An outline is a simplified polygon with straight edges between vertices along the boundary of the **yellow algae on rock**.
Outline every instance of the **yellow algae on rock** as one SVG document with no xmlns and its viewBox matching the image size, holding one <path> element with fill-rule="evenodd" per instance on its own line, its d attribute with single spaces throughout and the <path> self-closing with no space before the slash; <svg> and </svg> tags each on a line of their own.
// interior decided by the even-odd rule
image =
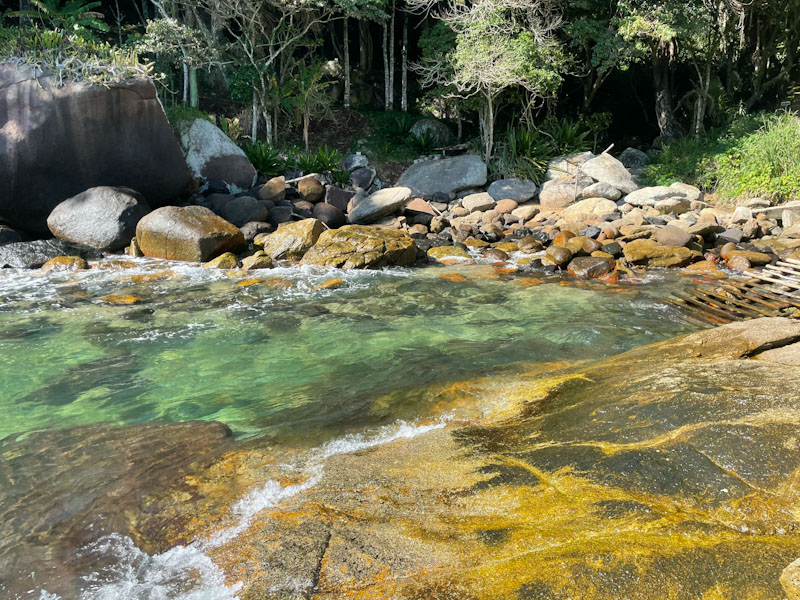
<svg viewBox="0 0 800 600">
<path fill-rule="evenodd" d="M 759 319 L 692 334 L 592 363 L 519 366 L 490 376 L 386 396 L 378 404 L 410 399 L 456 413 L 452 422 L 427 433 L 328 457 L 313 471 L 295 471 L 280 484 L 306 484 L 311 472 L 319 479 L 253 516 L 244 532 L 209 551 L 230 582 L 242 581 L 242 600 L 281 597 L 288 581 L 312 581 L 309 596 L 316 599 L 369 598 L 401 599 L 518 600 L 522 598 L 616 600 L 714 599 L 771 600 L 782 597 L 781 571 L 800 555 L 800 456 L 797 451 L 800 428 L 800 367 L 769 361 L 769 351 L 800 341 L 800 323 L 789 319 Z M 269 479 L 263 451 L 253 448 L 229 454 L 191 481 L 191 501 L 166 502 L 148 513 L 155 523 L 169 522 L 170 540 L 198 539 L 219 530 L 225 519 L 215 506 L 232 504 L 246 483 Z"/>
</svg>

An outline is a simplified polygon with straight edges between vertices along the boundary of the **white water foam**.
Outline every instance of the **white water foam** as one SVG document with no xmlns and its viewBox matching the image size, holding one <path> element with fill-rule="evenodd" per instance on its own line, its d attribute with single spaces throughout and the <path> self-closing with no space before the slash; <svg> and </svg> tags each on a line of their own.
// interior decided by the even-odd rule
<svg viewBox="0 0 800 600">
<path fill-rule="evenodd" d="M 282 487 L 278 481 L 270 480 L 245 495 L 233 506 L 231 516 L 234 524 L 206 539 L 184 546 L 177 546 L 161 554 L 150 555 L 139 549 L 129 537 L 118 534 L 107 535 L 82 550 L 82 556 L 96 556 L 101 561 L 111 565 L 84 577 L 85 586 L 79 600 L 237 600 L 241 584 L 226 585 L 223 572 L 205 552 L 229 542 L 248 529 L 257 514 L 315 486 L 323 477 L 325 460 L 337 455 L 361 451 L 400 439 L 408 439 L 444 427 L 449 418 L 445 417 L 431 424 L 415 425 L 400 421 L 395 426 L 388 426 L 371 433 L 349 435 L 332 441 L 313 451 L 308 461 L 299 471 L 302 475 L 302 482 Z M 61 600 L 59 596 L 42 590 L 40 600 Z M 311 582 L 286 582 L 291 588 L 306 589 Z"/>
</svg>

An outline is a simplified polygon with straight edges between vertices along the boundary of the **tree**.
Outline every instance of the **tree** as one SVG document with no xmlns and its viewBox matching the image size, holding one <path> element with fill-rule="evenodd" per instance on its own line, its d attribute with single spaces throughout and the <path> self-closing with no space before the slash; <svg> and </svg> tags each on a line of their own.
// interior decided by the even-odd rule
<svg viewBox="0 0 800 600">
<path fill-rule="evenodd" d="M 488 161 L 492 157 L 494 142 L 494 131 L 499 105 L 505 92 L 516 87 L 524 89 L 531 99 L 541 98 L 557 89 L 561 81 L 559 70 L 563 62 L 563 53 L 552 35 L 561 22 L 552 4 L 536 0 L 478 0 L 470 5 L 455 3 L 435 15 L 455 33 L 455 46 L 449 53 L 415 64 L 415 70 L 421 75 L 423 86 L 433 86 L 443 84 L 449 87 L 449 93 L 460 98 L 478 97 L 482 100 L 479 115 L 484 158 Z M 414 8 L 425 11 L 431 5 L 423 0 L 416 0 Z"/>
<path fill-rule="evenodd" d="M 341 5 L 333 3 L 324 3 L 311 0 L 198 0 L 193 3 L 221 22 L 230 41 L 231 50 L 241 67 L 245 66 L 253 69 L 254 77 L 252 85 L 253 121 L 251 136 L 253 140 L 257 139 L 259 116 L 270 120 L 267 103 L 277 62 L 281 56 L 290 56 L 293 49 L 308 42 L 307 36 L 316 27 L 341 17 Z"/>
<path fill-rule="evenodd" d="M 302 126 L 304 145 L 307 154 L 309 150 L 309 125 L 312 117 L 328 114 L 331 102 L 330 96 L 326 92 L 326 88 L 332 83 L 324 81 L 324 74 L 321 62 L 312 62 L 308 64 L 304 61 L 300 61 L 295 75 L 292 79 L 292 85 L 290 95 L 296 112 L 297 120 Z"/>
<path fill-rule="evenodd" d="M 633 58 L 634 52 L 633 44 L 621 35 L 616 25 L 617 1 L 577 0 L 568 4 L 563 31 L 567 46 L 572 52 L 571 59 L 576 63 L 578 76 L 583 80 L 583 112 L 588 111 L 598 91 L 615 70 L 627 68 Z"/>
<path fill-rule="evenodd" d="M 28 0 L 34 9 L 23 10 L 11 12 L 8 16 L 38 20 L 51 27 L 70 31 L 81 30 L 106 32 L 110 30 L 109 26 L 103 22 L 103 13 L 96 11 L 103 3 L 99 1 L 87 2 L 80 0 L 68 0 L 63 6 L 60 0 Z"/>
<path fill-rule="evenodd" d="M 196 108 L 199 104 L 199 94 L 196 75 L 197 69 L 207 67 L 217 63 L 218 59 L 218 54 L 215 48 L 209 46 L 201 34 L 196 30 L 182 24 L 172 17 L 147 21 L 145 34 L 136 45 L 137 52 L 154 54 L 160 59 L 176 65 L 181 65 L 190 72 L 189 78 L 184 77 L 184 103 L 188 100 L 190 105 Z M 190 73 L 195 73 L 193 78 Z"/>
</svg>

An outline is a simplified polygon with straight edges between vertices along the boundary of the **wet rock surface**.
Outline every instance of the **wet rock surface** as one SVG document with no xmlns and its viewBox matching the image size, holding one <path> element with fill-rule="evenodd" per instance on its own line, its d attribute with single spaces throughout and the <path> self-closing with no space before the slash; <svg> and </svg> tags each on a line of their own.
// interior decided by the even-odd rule
<svg viewBox="0 0 800 600">
<path fill-rule="evenodd" d="M 173 488 L 193 465 L 204 464 L 230 449 L 233 440 L 230 430 L 222 424 L 195 421 L 171 425 L 152 424 L 117 428 L 99 425 L 33 433 L 16 440 L 14 435 L 0 441 L 0 516 L 3 522 L 3 534 L 0 538 L 0 595 L 12 598 L 40 585 L 65 598 L 78 598 L 77 575 L 85 569 L 73 551 L 111 532 L 137 537 L 136 526 L 129 519 L 132 509 L 143 510 L 146 497 L 164 488 Z"/>
<path fill-rule="evenodd" d="M 442 406 L 479 406 L 469 419 L 420 436 L 328 458 L 317 484 L 256 515 L 245 533 L 211 553 L 233 582 L 242 581 L 241 598 L 494 598 L 688 599 L 692 598 L 781 599 L 781 573 L 800 553 L 797 477 L 800 471 L 797 367 L 747 357 L 800 340 L 800 324 L 786 319 L 762 319 L 692 334 L 593 363 L 519 367 L 514 374 L 452 383 L 419 391 Z M 257 469 L 258 453 L 245 452 L 227 459 L 193 482 L 196 502 L 179 505 L 196 532 L 200 507 L 225 500 L 219 473 L 236 472 L 239 482 Z M 301 484 L 310 474 L 289 476 L 285 484 Z M 213 530 L 217 521 L 205 516 L 207 526 Z M 792 585 L 792 573 L 784 575 L 785 585 Z M 180 527 L 170 533 L 180 540 Z"/>
</svg>

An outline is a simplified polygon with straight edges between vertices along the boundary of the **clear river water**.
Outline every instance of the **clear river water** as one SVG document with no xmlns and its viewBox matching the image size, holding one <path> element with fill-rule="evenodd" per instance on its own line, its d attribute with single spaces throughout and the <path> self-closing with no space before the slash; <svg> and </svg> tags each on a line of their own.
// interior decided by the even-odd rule
<svg viewBox="0 0 800 600">
<path fill-rule="evenodd" d="M 39 455 L 38 435 L 63 436 L 88 425 L 115 436 L 116 427 L 195 420 L 223 422 L 244 443 L 307 449 L 312 457 L 335 451 L 337 440 L 357 440 L 337 451 L 414 433 L 413 424 L 439 419 L 438 408 L 417 393 L 420 387 L 494 374 L 516 362 L 574 361 L 604 357 L 696 329 L 662 299 L 672 291 L 692 285 L 691 279 L 675 274 L 652 275 L 648 285 L 583 283 L 538 275 L 506 275 L 487 265 L 386 270 L 371 272 L 335 272 L 288 266 L 256 274 L 257 283 L 222 271 L 139 260 L 134 268 L 117 269 L 112 260 L 83 273 L 45 275 L 11 270 L 0 272 L 0 491 L 0 516 L 4 517 L 6 544 L 0 543 L 0 598 L 56 598 L 47 569 L 59 570 L 43 559 L 37 576 L 24 551 L 39 559 L 48 552 L 46 545 L 23 551 L 30 529 L 20 514 L 43 514 L 57 506 L 80 503 L 80 482 L 70 470 L 59 479 L 59 494 L 29 494 L 24 505 L 20 502 L 19 487 L 44 477 L 56 459 Z M 84 558 L 74 593 L 77 598 L 215 599 L 235 596 L 235 590 L 209 583 L 193 596 L 153 582 L 125 588 L 99 586 L 92 559 Z M 210 581 L 219 576 L 212 564 L 191 566 L 206 571 Z M 82 462 L 81 479 L 93 468 L 93 459 Z M 320 286 L 332 278 L 341 278 L 338 288 Z M 118 569 L 101 584 L 122 577 Z"/>
</svg>

